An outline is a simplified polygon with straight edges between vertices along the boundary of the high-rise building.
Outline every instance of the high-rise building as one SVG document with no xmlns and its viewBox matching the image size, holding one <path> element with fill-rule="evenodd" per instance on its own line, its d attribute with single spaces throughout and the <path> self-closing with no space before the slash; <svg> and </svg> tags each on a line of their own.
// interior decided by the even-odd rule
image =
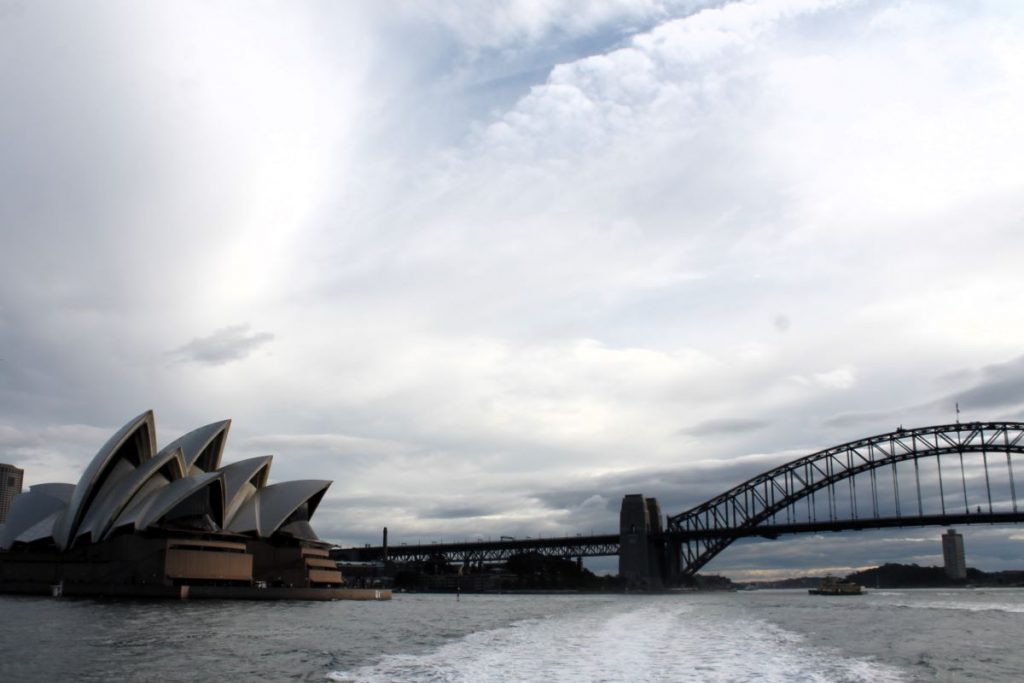
<svg viewBox="0 0 1024 683">
<path fill-rule="evenodd" d="M 967 575 L 963 537 L 953 529 L 949 529 L 942 537 L 942 543 L 944 566 L 947 577 L 953 579 L 965 579 Z"/>
<path fill-rule="evenodd" d="M 0 463 L 0 523 L 5 523 L 11 504 L 15 496 L 21 493 L 24 473 L 24 471 L 12 465 Z"/>
</svg>

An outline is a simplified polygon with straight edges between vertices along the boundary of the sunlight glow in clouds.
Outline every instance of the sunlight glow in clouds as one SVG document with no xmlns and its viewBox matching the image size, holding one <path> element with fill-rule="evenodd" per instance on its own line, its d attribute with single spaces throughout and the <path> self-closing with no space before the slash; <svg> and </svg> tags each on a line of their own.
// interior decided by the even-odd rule
<svg viewBox="0 0 1024 683">
<path fill-rule="evenodd" d="M 26 465 L 29 484 L 69 477 L 102 443 L 95 438 L 146 407 L 156 409 L 162 441 L 203 420 L 235 418 L 226 459 L 276 452 L 275 476 L 334 478 L 316 525 L 331 540 L 363 543 L 387 524 L 397 536 L 571 533 L 614 528 L 621 495 L 639 490 L 682 507 L 714 494 L 751 468 L 897 426 L 949 420 L 958 399 L 966 419 L 1016 419 L 1024 415 L 1022 254 L 1024 249 L 1024 11 L 1015 3 L 752 0 L 740 2 L 498 2 L 486 6 L 437 0 L 413 3 L 166 4 L 22 5 L 0 15 L 0 79 L 9 104 L 0 114 L 0 458 Z M 808 543 L 760 549 L 788 567 L 814 561 Z M 750 555 L 724 555 L 711 569 L 741 568 Z"/>
</svg>

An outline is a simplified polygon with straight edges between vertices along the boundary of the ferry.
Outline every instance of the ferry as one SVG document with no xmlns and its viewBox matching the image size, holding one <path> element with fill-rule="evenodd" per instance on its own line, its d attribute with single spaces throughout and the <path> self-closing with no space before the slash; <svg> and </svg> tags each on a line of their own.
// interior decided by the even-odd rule
<svg viewBox="0 0 1024 683">
<path fill-rule="evenodd" d="M 837 578 L 832 576 L 826 576 L 817 587 L 808 590 L 809 594 L 814 595 L 859 595 L 863 594 L 862 587 L 858 584 L 854 582 Z"/>
</svg>

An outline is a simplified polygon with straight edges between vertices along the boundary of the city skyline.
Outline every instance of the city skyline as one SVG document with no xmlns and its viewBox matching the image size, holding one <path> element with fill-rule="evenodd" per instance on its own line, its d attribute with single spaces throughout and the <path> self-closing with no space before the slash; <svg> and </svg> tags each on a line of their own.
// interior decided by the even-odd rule
<svg viewBox="0 0 1024 683">
<path fill-rule="evenodd" d="M 287 452 L 273 475 L 335 480 L 317 512 L 320 536 L 351 546 L 377 540 L 383 525 L 400 539 L 601 532 L 615 529 L 622 495 L 643 492 L 672 515 L 775 465 L 850 440 L 897 428 L 963 421 L 1024 418 L 1024 329 L 1020 320 L 1024 141 L 1024 12 L 1012 3 L 630 0 L 588 4 L 507 1 L 483 10 L 439 1 L 413 4 L 316 3 L 246 7 L 243 22 L 231 6 L 15 3 L 0 11 L 0 80 L 9 104 L 0 115 L 0 459 L 25 469 L 25 485 L 74 479 L 111 431 L 140 409 L 155 409 L 168 440 L 203 420 L 234 417 L 230 460 Z M 736 544 L 708 567 L 723 573 L 863 566 L 881 560 L 941 564 L 936 528 Z M 1024 532 L 964 527 L 972 565 L 989 570 L 1021 568 Z"/>
</svg>

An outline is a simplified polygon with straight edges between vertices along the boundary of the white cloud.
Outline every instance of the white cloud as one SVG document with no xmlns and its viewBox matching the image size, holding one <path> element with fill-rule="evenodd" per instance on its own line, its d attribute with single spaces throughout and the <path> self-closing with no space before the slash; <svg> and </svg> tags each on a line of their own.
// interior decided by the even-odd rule
<svg viewBox="0 0 1024 683">
<path fill-rule="evenodd" d="M 809 377 L 795 376 L 791 379 L 798 383 L 807 386 L 816 386 L 828 389 L 847 389 L 855 384 L 855 374 L 851 368 L 838 368 L 833 370 L 824 372 L 814 373 Z"/>
<path fill-rule="evenodd" d="M 443 0 L 415 3 L 403 9 L 419 14 L 421 21 L 438 21 L 451 29 L 470 50 L 494 49 L 511 50 L 536 49 L 538 43 L 557 37 L 563 38 L 590 34 L 601 29 L 628 27 L 636 27 L 680 13 L 686 13 L 709 3 L 695 0 L 607 0 L 582 4 L 568 0 L 500 0 L 484 6 Z"/>
</svg>

